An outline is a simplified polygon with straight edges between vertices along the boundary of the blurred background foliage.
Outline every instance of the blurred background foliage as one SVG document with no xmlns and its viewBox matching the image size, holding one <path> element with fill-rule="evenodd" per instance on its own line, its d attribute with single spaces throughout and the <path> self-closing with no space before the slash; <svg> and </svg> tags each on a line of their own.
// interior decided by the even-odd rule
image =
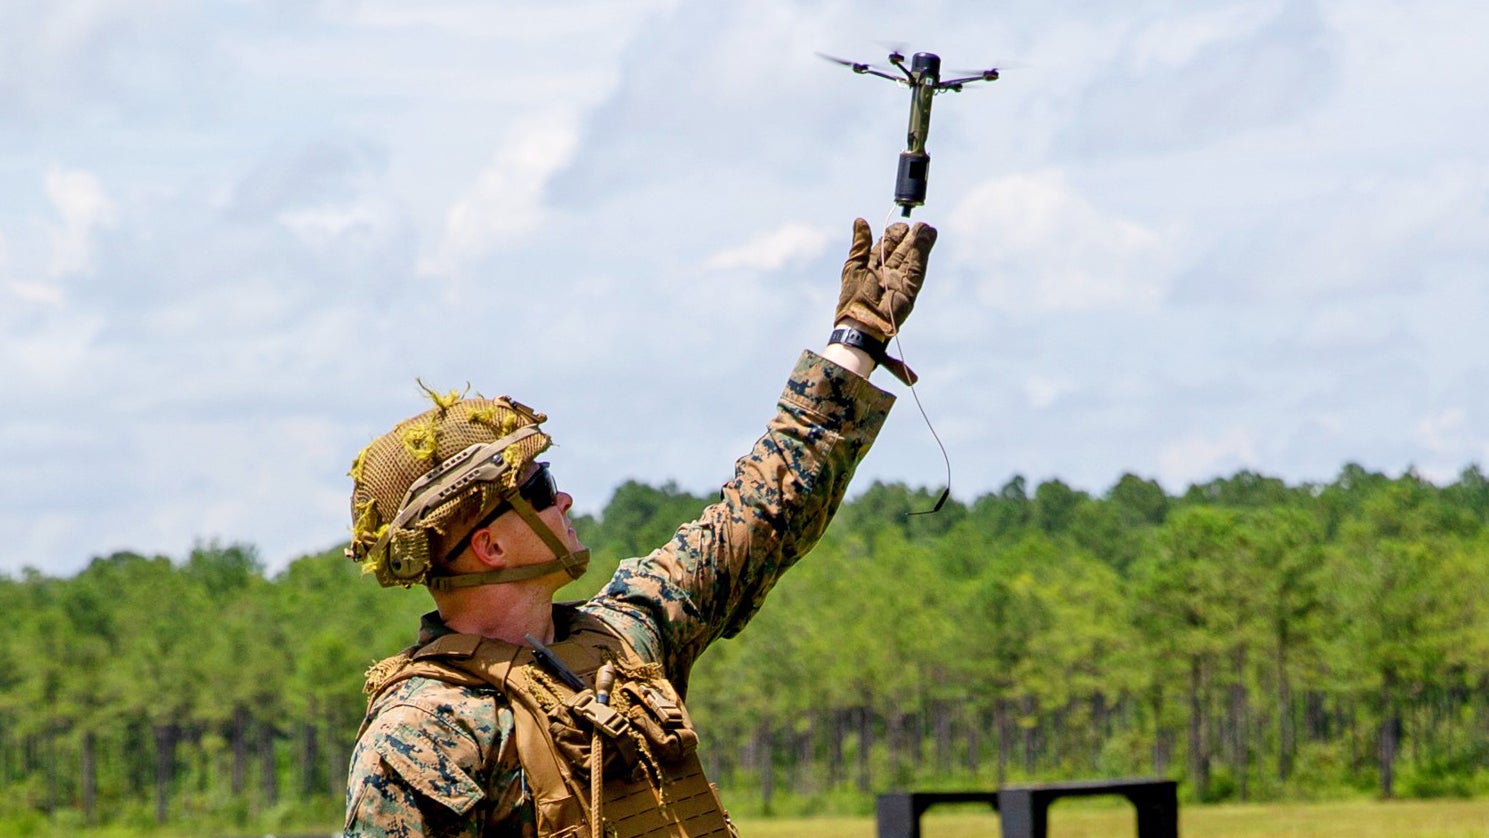
<svg viewBox="0 0 1489 838">
<path fill-rule="evenodd" d="M 711 649 L 695 670 L 690 705 L 703 734 L 704 760 L 733 810 L 749 815 L 869 812 L 875 793 L 893 788 L 990 787 L 1010 781 L 1137 775 L 1174 776 L 1190 801 L 1469 796 L 1489 789 L 1489 482 L 1476 466 L 1440 487 L 1409 473 L 1393 478 L 1348 464 L 1330 484 L 1296 485 L 1246 471 L 1169 496 L 1156 482 L 1127 474 L 1098 497 L 1053 480 L 1032 487 L 1016 476 L 997 491 L 926 516 L 936 492 L 876 483 L 846 503 L 815 552 L 786 576 L 746 632 Z M 228 830 L 339 823 L 350 747 L 365 707 L 360 680 L 367 666 L 410 643 L 429 598 L 420 590 L 380 589 L 334 548 L 269 574 L 250 545 L 207 542 L 179 559 L 122 552 L 99 558 L 70 579 L 31 570 L 0 583 L 0 792 L 0 831 L 11 834 L 68 825 Z M 623 557 L 645 554 L 712 499 L 632 481 L 618 488 L 601 515 L 575 521 L 595 555 L 590 573 L 561 594 L 578 599 L 596 592 Z"/>
</svg>

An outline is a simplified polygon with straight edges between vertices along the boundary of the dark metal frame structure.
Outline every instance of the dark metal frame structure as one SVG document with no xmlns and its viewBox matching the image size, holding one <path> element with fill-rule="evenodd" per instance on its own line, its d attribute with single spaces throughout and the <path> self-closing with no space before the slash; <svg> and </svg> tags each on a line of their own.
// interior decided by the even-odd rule
<svg viewBox="0 0 1489 838">
<path fill-rule="evenodd" d="M 945 803 L 987 803 L 999 812 L 1002 838 L 1048 838 L 1048 807 L 1059 798 L 1112 795 L 1125 797 L 1136 809 L 1136 838 L 1178 838 L 1177 782 L 1171 779 L 1129 779 L 1080 781 L 1008 786 L 998 791 L 929 792 L 899 792 L 879 795 L 876 806 L 877 838 L 921 838 L 920 818 L 932 806 Z"/>
</svg>

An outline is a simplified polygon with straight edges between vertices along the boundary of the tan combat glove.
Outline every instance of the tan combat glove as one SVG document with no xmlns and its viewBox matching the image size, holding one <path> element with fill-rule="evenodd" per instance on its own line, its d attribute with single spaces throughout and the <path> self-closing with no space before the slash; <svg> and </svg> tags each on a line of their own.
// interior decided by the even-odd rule
<svg viewBox="0 0 1489 838">
<path fill-rule="evenodd" d="M 854 221 L 852 246 L 842 272 L 842 288 L 835 315 L 835 324 L 849 318 L 861 324 L 860 329 L 881 340 L 893 337 L 910 313 L 923 281 L 928 256 L 937 238 L 936 229 L 918 221 L 912 228 L 901 221 L 890 225 L 879 242 L 872 242 L 870 227 L 863 218 Z M 876 360 L 907 385 L 914 383 L 916 376 L 903 362 L 886 355 Z"/>
</svg>

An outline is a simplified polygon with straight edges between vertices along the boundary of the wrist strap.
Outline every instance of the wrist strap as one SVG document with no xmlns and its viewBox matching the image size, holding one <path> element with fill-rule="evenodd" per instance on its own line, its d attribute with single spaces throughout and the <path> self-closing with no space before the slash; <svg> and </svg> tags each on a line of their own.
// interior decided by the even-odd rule
<svg viewBox="0 0 1489 838">
<path fill-rule="evenodd" d="M 841 327 L 833 330 L 829 338 L 828 344 L 841 344 L 862 350 L 878 365 L 886 368 L 897 378 L 908 386 L 913 385 L 919 378 L 903 361 L 888 356 L 887 349 L 888 339 L 879 339 L 853 327 Z"/>
<path fill-rule="evenodd" d="M 887 340 L 878 339 L 860 330 L 850 327 L 842 327 L 832 330 L 828 342 L 830 344 L 840 344 L 860 349 L 866 353 L 877 364 L 883 365 L 887 356 Z"/>
</svg>

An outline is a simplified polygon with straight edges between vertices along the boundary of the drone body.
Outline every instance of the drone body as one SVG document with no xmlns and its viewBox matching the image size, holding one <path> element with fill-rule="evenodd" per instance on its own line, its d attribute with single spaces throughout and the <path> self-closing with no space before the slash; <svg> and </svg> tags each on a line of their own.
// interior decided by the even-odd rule
<svg viewBox="0 0 1489 838">
<path fill-rule="evenodd" d="M 899 71 L 900 76 L 869 64 L 853 62 L 819 53 L 824 58 L 849 67 L 856 73 L 873 75 L 891 80 L 911 89 L 911 104 L 905 151 L 900 153 L 895 189 L 895 203 L 901 207 L 902 216 L 909 217 L 914 207 L 923 205 L 926 198 L 930 157 L 924 148 L 929 132 L 931 109 L 934 95 L 945 91 L 960 92 L 964 85 L 975 82 L 997 80 L 1000 74 L 996 68 L 979 71 L 975 74 L 946 81 L 940 80 L 941 60 L 938 55 L 926 52 L 915 53 L 907 66 L 903 54 L 896 50 L 888 56 L 890 64 Z"/>
</svg>

